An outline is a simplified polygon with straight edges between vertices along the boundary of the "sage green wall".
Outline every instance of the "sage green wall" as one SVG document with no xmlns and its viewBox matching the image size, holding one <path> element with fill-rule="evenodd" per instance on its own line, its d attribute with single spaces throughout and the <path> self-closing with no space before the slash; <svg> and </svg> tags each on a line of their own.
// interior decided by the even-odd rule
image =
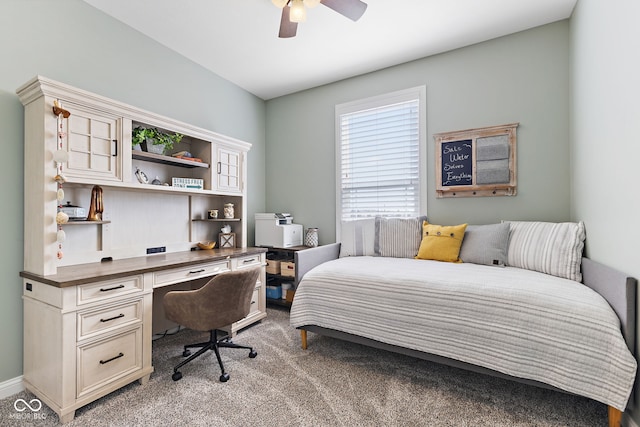
<svg viewBox="0 0 640 427">
<path fill-rule="evenodd" d="M 569 171 L 569 24 L 566 20 L 541 27 L 302 92 L 267 101 L 267 212 L 292 212 L 296 224 L 319 227 L 320 243 L 335 242 L 335 182 L 334 105 L 418 85 L 426 85 L 427 105 L 428 189 L 428 218 L 435 223 L 452 224 L 464 222 L 481 224 L 507 219 L 566 221 L 570 218 Z M 518 121 L 517 166 L 518 195 L 514 197 L 435 199 L 434 133 L 504 124 Z"/>
<path fill-rule="evenodd" d="M 265 102 L 208 71 L 79 0 L 52 1 L 48 0 L 1 0 L 0 5 L 0 50 L 0 112 L 2 157 L 0 198 L 4 206 L 2 215 L 3 235 L 0 262 L 0 340 L 0 383 L 22 375 L 22 311 L 20 270 L 23 264 L 23 120 L 23 107 L 15 93 L 18 87 L 38 74 L 151 111 L 252 143 L 248 167 L 249 214 L 264 211 Z M 248 234 L 253 243 L 253 220 Z"/>
<path fill-rule="evenodd" d="M 606 2 L 595 0 L 579 0 L 571 20 L 571 72 L 572 82 L 571 101 L 572 121 L 571 125 L 572 217 L 576 220 L 584 220 L 587 232 L 586 249 L 588 257 L 618 269 L 636 278 L 640 278 L 640 261 L 638 247 L 640 240 L 640 229 L 637 225 L 640 208 L 638 185 L 640 146 L 637 127 L 640 123 L 640 79 L 638 75 L 640 44 L 640 27 L 637 22 L 640 12 L 640 3 L 633 0 L 617 0 Z M 640 425 L 640 393 L 636 390 L 636 399 L 632 413 L 636 425 Z"/>
</svg>

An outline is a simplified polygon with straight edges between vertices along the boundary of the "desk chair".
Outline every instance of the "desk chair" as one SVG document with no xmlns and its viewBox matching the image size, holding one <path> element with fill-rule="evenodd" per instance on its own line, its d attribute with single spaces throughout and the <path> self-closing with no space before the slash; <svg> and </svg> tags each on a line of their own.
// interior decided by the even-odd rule
<svg viewBox="0 0 640 427">
<path fill-rule="evenodd" d="M 219 351 L 219 347 L 250 349 L 249 358 L 256 358 L 257 352 L 251 347 L 234 344 L 227 336 L 219 340 L 217 336 L 217 329 L 226 326 L 247 316 L 250 310 L 252 297 L 260 271 L 258 268 L 249 269 L 223 273 L 215 276 L 201 288 L 193 291 L 172 291 L 167 293 L 163 300 L 165 314 L 168 319 L 193 330 L 210 332 L 210 339 L 206 342 L 184 346 L 183 356 L 188 358 L 174 367 L 173 380 L 177 381 L 182 378 L 181 367 L 209 350 L 214 350 L 222 373 L 219 379 L 222 383 L 228 381 L 230 377 L 225 371 Z M 193 356 L 189 349 L 201 347 Z"/>
</svg>

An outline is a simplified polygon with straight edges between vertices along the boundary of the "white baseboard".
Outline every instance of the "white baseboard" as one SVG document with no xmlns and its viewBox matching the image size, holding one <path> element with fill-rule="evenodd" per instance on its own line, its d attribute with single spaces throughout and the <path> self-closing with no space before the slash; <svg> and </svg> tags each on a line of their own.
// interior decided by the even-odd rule
<svg viewBox="0 0 640 427">
<path fill-rule="evenodd" d="M 16 394 L 24 390 L 23 381 L 23 376 L 17 377 L 0 383 L 0 400 Z"/>
</svg>

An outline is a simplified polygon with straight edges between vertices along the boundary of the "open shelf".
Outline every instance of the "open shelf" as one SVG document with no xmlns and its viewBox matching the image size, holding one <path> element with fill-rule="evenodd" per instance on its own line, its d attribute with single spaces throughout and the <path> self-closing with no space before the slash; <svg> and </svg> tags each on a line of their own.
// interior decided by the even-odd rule
<svg viewBox="0 0 640 427">
<path fill-rule="evenodd" d="M 209 168 L 209 164 L 207 163 L 188 160 L 178 158 L 170 156 L 163 155 L 142 151 L 138 151 L 134 150 L 132 153 L 132 158 L 134 159 L 162 164 L 178 166 L 188 168 L 194 168 L 198 167 L 205 168 Z"/>
<path fill-rule="evenodd" d="M 78 220 L 69 220 L 67 223 L 61 224 L 62 226 L 75 225 L 96 225 L 107 224 L 111 222 L 112 221 L 98 221 Z"/>
</svg>

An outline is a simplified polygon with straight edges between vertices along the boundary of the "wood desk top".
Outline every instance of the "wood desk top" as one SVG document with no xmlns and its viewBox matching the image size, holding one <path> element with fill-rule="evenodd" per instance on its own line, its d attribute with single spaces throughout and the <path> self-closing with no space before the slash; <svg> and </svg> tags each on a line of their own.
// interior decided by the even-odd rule
<svg viewBox="0 0 640 427">
<path fill-rule="evenodd" d="M 25 271 L 20 272 L 21 277 L 58 287 L 66 287 L 106 280 L 114 279 L 131 275 L 193 265 L 243 256 L 267 252 L 267 248 L 255 247 L 246 248 L 231 248 L 189 251 L 172 253 L 158 254 L 112 261 L 82 264 L 73 266 L 58 267 L 56 275 L 43 276 Z"/>
</svg>

